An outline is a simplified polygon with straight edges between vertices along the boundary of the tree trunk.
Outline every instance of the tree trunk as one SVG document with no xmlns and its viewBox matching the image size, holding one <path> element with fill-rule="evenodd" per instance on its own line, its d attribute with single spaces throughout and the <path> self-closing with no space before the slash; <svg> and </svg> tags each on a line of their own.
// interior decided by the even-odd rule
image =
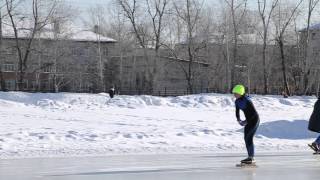
<svg viewBox="0 0 320 180">
<path fill-rule="evenodd" d="M 304 94 L 308 93 L 307 92 L 308 86 L 308 79 L 307 66 L 308 50 L 310 34 L 310 30 L 311 16 L 312 12 L 310 10 L 310 5 L 311 5 L 309 1 L 309 9 L 307 22 L 306 35 L 305 43 L 303 55 L 303 60 L 302 77 L 302 89 Z"/>
<path fill-rule="evenodd" d="M 236 17 L 235 16 L 234 1 L 232 1 L 232 11 L 231 9 L 232 16 L 233 32 L 234 39 L 233 54 L 233 58 L 231 64 L 232 68 L 231 69 L 231 84 L 230 88 L 231 87 L 235 85 L 235 72 L 236 68 L 235 67 L 237 60 L 237 56 L 238 36 L 237 38 L 238 33 L 236 19 L 235 19 Z M 231 89 L 230 90 L 231 92 Z"/>
<path fill-rule="evenodd" d="M 1 58 L 0 63 L 1 63 L 0 70 L 0 79 L 1 91 L 5 91 L 6 90 L 5 83 L 3 76 L 2 69 L 3 62 Z M 0 10 L 0 52 L 2 49 L 2 44 L 3 40 L 2 35 L 2 17 L 1 8 Z"/>
<path fill-rule="evenodd" d="M 264 37 L 263 48 L 263 52 L 262 56 L 263 60 L 263 70 L 264 86 L 264 94 L 268 94 L 268 77 L 266 63 L 266 54 L 267 44 L 266 42 L 267 38 L 267 34 L 268 33 L 264 32 Z"/>
<path fill-rule="evenodd" d="M 282 67 L 283 77 L 284 89 L 287 95 L 290 96 L 290 94 L 291 96 L 290 91 L 287 78 L 286 69 L 285 57 L 284 53 L 284 49 L 283 38 L 281 37 L 279 37 L 278 42 L 280 48 L 281 60 Z"/>
<path fill-rule="evenodd" d="M 193 93 L 193 89 L 192 80 L 193 79 L 192 74 L 192 68 L 193 60 L 193 56 L 191 48 L 191 43 L 189 39 L 188 52 L 189 57 L 188 70 L 187 80 L 188 86 L 188 91 L 191 95 Z"/>
</svg>

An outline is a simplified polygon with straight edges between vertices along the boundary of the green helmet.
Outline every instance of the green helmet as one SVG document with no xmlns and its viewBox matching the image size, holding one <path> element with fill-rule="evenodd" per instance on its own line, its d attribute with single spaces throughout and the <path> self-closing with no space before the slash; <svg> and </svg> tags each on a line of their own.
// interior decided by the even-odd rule
<svg viewBox="0 0 320 180">
<path fill-rule="evenodd" d="M 242 85 L 237 85 L 233 88 L 232 92 L 233 94 L 237 94 L 241 95 L 241 96 L 245 94 L 245 87 Z"/>
</svg>

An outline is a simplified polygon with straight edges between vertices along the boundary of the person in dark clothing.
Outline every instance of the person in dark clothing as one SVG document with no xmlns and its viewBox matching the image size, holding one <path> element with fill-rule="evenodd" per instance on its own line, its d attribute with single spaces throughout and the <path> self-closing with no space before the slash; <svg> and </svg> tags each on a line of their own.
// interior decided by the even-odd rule
<svg viewBox="0 0 320 180">
<path fill-rule="evenodd" d="M 115 88 L 113 86 L 112 89 L 111 87 L 109 91 L 108 91 L 110 98 L 113 98 L 115 94 Z"/>
<path fill-rule="evenodd" d="M 245 159 L 240 162 L 242 163 L 249 164 L 254 163 L 254 157 L 255 153 L 254 148 L 253 138 L 259 126 L 260 121 L 259 116 L 252 102 L 249 97 L 245 94 L 245 87 L 242 85 L 237 85 L 233 88 L 232 92 L 236 98 L 235 104 L 236 108 L 236 117 L 238 122 L 241 126 L 245 126 L 244 129 L 244 138 L 248 155 L 248 158 Z M 246 120 L 241 120 L 240 117 L 240 111 L 241 109 L 244 113 Z"/>
<path fill-rule="evenodd" d="M 315 132 L 320 133 L 320 95 L 314 106 L 314 109 L 309 121 L 308 129 L 311 131 Z M 316 153 L 320 153 L 320 134 L 318 137 L 313 143 L 309 144 L 309 145 Z"/>
</svg>

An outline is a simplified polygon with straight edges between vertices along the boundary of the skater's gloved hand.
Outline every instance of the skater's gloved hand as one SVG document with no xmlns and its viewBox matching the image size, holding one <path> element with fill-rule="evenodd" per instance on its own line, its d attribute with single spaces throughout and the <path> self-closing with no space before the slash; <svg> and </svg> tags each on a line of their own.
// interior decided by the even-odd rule
<svg viewBox="0 0 320 180">
<path fill-rule="evenodd" d="M 247 121 L 245 120 L 241 121 L 238 123 L 242 126 L 246 126 L 247 125 Z"/>
<path fill-rule="evenodd" d="M 242 121 L 239 117 L 237 120 L 238 122 L 241 126 L 245 126 L 247 123 L 247 121 L 245 120 Z"/>
</svg>

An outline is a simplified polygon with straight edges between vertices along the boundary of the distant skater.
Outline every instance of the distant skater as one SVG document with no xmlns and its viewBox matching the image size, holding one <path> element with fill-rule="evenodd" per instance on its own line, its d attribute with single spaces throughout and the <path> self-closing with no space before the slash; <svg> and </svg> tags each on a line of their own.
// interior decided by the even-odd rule
<svg viewBox="0 0 320 180">
<path fill-rule="evenodd" d="M 309 124 L 308 129 L 311 131 L 315 132 L 320 133 L 320 95 L 314 106 L 314 109 L 309 121 Z M 320 134 L 318 137 L 313 143 L 309 144 L 309 148 L 310 146 L 315 152 L 315 154 L 319 154 L 320 152 Z"/>
<path fill-rule="evenodd" d="M 113 86 L 112 89 L 111 87 L 109 91 L 108 91 L 110 98 L 114 98 L 115 92 L 115 88 Z"/>
<path fill-rule="evenodd" d="M 249 156 L 245 159 L 241 160 L 241 164 L 249 164 L 247 165 L 255 164 L 254 158 L 255 154 L 254 147 L 253 138 L 259 126 L 260 121 L 259 116 L 252 102 L 245 92 L 245 87 L 242 85 L 237 85 L 233 88 L 232 92 L 236 98 L 235 104 L 236 110 L 236 117 L 238 122 L 241 126 L 245 126 L 244 129 L 244 138 L 248 155 Z M 243 110 L 246 120 L 241 120 L 239 110 Z"/>
</svg>

